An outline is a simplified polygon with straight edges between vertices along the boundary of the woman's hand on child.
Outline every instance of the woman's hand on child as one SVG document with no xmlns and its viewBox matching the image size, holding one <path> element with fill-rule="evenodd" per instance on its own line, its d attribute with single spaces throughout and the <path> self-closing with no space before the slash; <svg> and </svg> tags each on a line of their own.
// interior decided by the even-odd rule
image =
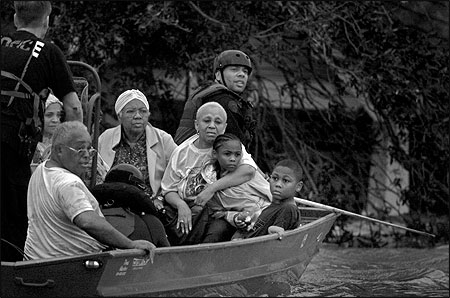
<svg viewBox="0 0 450 298">
<path fill-rule="evenodd" d="M 197 205 L 205 206 L 208 201 L 213 197 L 214 193 L 214 191 L 208 186 L 202 190 L 196 197 L 194 203 Z"/>
</svg>

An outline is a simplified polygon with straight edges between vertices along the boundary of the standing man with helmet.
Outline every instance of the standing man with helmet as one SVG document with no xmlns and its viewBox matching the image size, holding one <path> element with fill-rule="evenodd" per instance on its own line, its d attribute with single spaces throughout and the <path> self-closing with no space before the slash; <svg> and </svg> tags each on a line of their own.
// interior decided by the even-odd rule
<svg viewBox="0 0 450 298">
<path fill-rule="evenodd" d="M 178 145 L 188 138 L 196 133 L 194 126 L 194 122 L 197 110 L 202 105 L 207 102 L 215 101 L 222 105 L 226 111 L 228 116 L 226 132 L 232 133 L 239 137 L 243 144 L 248 148 L 254 135 L 255 121 L 252 114 L 252 107 L 250 103 L 241 97 L 241 95 L 246 87 L 248 79 L 252 71 L 252 66 L 250 58 L 244 52 L 237 50 L 226 50 L 221 53 L 215 58 L 213 67 L 214 83 L 197 90 L 187 100 L 180 123 L 175 135 L 174 140 Z"/>
<path fill-rule="evenodd" d="M 55 96 L 63 101 L 66 120 L 83 120 L 82 107 L 74 88 L 72 75 L 62 51 L 44 38 L 49 27 L 49 18 L 52 8 L 49 1 L 14 1 L 15 10 L 14 21 L 17 31 L 1 36 L 1 164 L 1 236 L 2 240 L 1 251 L 2 261 L 22 260 L 22 256 L 12 247 L 23 249 L 25 241 L 27 228 L 27 188 L 31 174 L 30 163 L 36 147 L 42 136 L 43 110 L 43 104 L 51 90 Z"/>
</svg>

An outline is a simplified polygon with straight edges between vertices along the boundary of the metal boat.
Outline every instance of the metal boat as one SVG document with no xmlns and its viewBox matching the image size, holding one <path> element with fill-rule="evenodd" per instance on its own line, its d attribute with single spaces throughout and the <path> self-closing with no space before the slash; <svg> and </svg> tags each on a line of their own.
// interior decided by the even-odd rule
<svg viewBox="0 0 450 298">
<path fill-rule="evenodd" d="M 328 233 L 339 214 L 317 208 L 299 207 L 302 215 L 302 224 L 297 228 L 286 232 L 280 240 L 277 234 L 218 243 L 157 248 L 153 264 L 143 251 L 136 249 L 118 250 L 68 257 L 27 261 L 9 262 L 1 262 L 1 297 L 15 297 L 38 296 L 42 297 L 61 296 L 147 296 L 185 296 L 243 296 L 289 294 L 290 285 L 298 281 Z"/>
</svg>

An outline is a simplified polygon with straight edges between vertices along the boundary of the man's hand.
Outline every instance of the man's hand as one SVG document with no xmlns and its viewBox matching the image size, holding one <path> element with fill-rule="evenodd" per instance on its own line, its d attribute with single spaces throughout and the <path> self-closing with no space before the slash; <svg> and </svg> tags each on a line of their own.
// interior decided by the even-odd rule
<svg viewBox="0 0 450 298">
<path fill-rule="evenodd" d="M 146 251 L 150 259 L 151 263 L 153 263 L 155 252 L 156 246 L 152 243 L 148 241 L 144 240 L 136 240 L 132 241 L 132 247 L 136 249 L 141 249 Z"/>
</svg>

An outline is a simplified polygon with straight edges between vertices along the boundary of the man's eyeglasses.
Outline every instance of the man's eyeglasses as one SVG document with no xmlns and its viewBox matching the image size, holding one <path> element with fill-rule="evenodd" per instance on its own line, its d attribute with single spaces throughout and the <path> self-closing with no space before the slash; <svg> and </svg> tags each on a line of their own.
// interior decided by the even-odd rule
<svg viewBox="0 0 450 298">
<path fill-rule="evenodd" d="M 68 148 L 74 152 L 80 157 L 83 157 L 87 152 L 90 157 L 92 157 L 95 153 L 96 155 L 97 151 L 96 149 L 92 147 L 88 148 L 78 149 L 78 150 L 66 145 L 62 145 Z"/>
</svg>

